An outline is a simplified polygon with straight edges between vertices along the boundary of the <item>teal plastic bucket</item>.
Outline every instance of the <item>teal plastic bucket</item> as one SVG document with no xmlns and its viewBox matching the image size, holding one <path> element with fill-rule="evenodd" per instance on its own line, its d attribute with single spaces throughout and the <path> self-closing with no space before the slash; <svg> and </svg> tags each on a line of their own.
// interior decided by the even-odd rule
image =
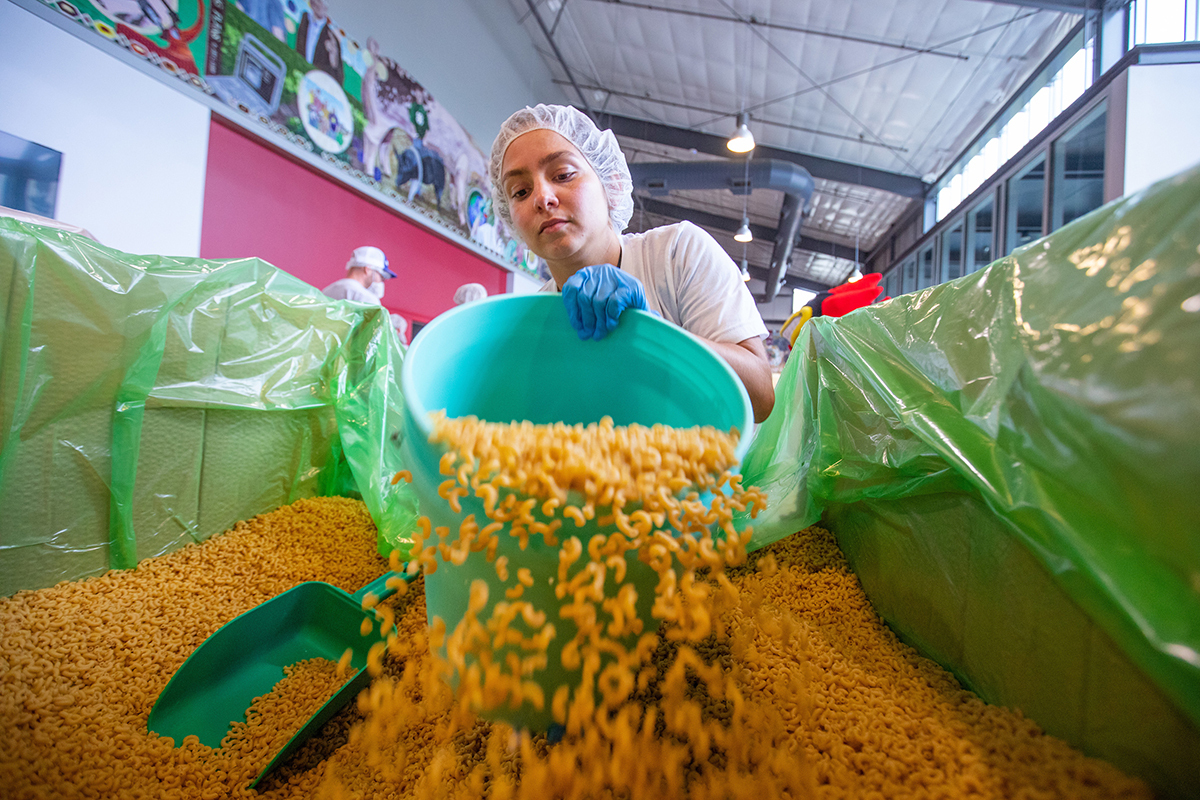
<svg viewBox="0 0 1200 800">
<path fill-rule="evenodd" d="M 461 499 L 462 512 L 455 515 L 436 490 L 446 478 L 438 470 L 444 447 L 430 445 L 431 412 L 444 410 L 450 418 L 471 415 L 490 422 L 593 423 L 608 415 L 616 425 L 665 425 L 684 428 L 708 425 L 727 431 L 736 426 L 743 434 L 735 452 L 739 462 L 749 445 L 754 418 L 748 395 L 732 368 L 700 339 L 653 315 L 639 311 L 625 311 L 616 330 L 601 341 L 581 341 L 570 326 L 559 294 L 507 295 L 463 305 L 435 319 L 419 333 L 406 354 L 400 375 L 405 407 L 402 458 L 411 473 L 421 512 L 436 526 L 447 526 L 455 539 L 463 518 L 472 513 L 481 526 L 488 523 L 481 500 L 472 496 Z M 562 647 L 576 632 L 573 624 L 558 617 L 563 602 L 553 592 L 558 566 L 558 547 L 547 547 L 539 536 L 531 536 L 526 550 L 520 550 L 516 539 L 501 531 L 497 556 L 507 555 L 510 580 L 503 584 L 483 553 L 472 553 L 461 567 L 440 561 L 437 571 L 425 579 L 429 621 L 439 616 L 451 632 L 466 613 L 470 585 L 479 578 L 489 584 L 489 605 L 479 617 L 486 620 L 492 606 L 514 585 L 517 568 L 529 568 L 535 580 L 522 597 L 544 612 L 557 629 L 549 650 L 547 667 L 532 677 L 545 691 L 545 707 L 538 710 L 529 702 L 488 712 L 487 717 L 534 731 L 546 730 L 552 722 L 550 702 L 558 685 L 578 685 L 580 672 L 563 669 L 560 659 Z M 632 552 L 627 555 L 627 579 L 638 588 L 638 612 L 647 633 L 657 625 L 650 612 L 657 575 Z M 576 535 L 585 547 L 591 535 L 611 530 L 599 528 L 594 520 L 579 529 L 568 519 L 558 533 L 560 541 Z"/>
</svg>

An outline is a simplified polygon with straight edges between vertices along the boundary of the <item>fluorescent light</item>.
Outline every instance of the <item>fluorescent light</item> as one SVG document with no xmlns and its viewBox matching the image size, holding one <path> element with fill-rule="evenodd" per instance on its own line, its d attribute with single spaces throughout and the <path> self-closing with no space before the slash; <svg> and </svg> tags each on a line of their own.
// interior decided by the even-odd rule
<svg viewBox="0 0 1200 800">
<path fill-rule="evenodd" d="M 755 148 L 755 142 L 754 137 L 747 125 L 747 116 L 744 114 L 739 114 L 737 118 L 737 126 L 735 132 L 727 142 L 727 148 L 733 152 L 738 153 L 747 153 Z"/>
</svg>

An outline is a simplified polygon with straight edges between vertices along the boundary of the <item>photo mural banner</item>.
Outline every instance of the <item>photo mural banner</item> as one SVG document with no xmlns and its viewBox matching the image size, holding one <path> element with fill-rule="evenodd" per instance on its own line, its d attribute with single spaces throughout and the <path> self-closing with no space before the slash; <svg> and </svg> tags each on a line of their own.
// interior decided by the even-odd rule
<svg viewBox="0 0 1200 800">
<path fill-rule="evenodd" d="M 399 64 L 381 53 L 374 37 L 361 46 L 332 20 L 324 0 L 41 0 L 38 1 L 242 114 L 343 172 L 349 181 L 369 186 L 398 202 L 424 212 L 459 234 L 496 253 L 497 258 L 535 277 L 539 261 L 506 228 L 493 211 L 486 157 L 449 112 Z"/>
</svg>

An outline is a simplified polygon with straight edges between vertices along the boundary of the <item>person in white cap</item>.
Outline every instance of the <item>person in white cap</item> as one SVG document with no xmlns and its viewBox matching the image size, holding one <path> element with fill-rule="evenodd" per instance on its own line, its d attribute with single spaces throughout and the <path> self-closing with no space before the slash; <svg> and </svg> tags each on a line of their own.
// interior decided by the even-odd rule
<svg viewBox="0 0 1200 800">
<path fill-rule="evenodd" d="M 355 249 L 346 265 L 346 277 L 334 282 L 322 290 L 325 295 L 333 299 L 345 299 L 379 305 L 384 294 L 384 281 L 395 276 L 394 272 L 390 270 L 387 258 L 380 248 L 372 246 L 362 246 Z"/>
<path fill-rule="evenodd" d="M 475 301 L 484 299 L 488 296 L 486 289 L 482 284 L 476 283 L 468 283 L 459 287 L 454 294 L 453 301 L 456 306 Z"/>
<path fill-rule="evenodd" d="M 632 182 L 626 160 L 612 131 L 601 131 L 589 117 L 571 106 L 539 105 L 518 110 L 504 123 L 492 147 L 489 168 L 495 210 L 506 225 L 547 265 L 552 276 L 541 291 L 561 291 L 568 319 L 581 339 L 601 339 L 614 329 L 622 312 L 629 308 L 648 310 L 704 339 L 736 372 L 750 396 L 756 422 L 766 419 L 774 405 L 774 386 L 763 340 L 768 333 L 752 297 L 731 258 L 707 232 L 687 221 L 635 234 L 623 234 L 633 212 Z"/>
</svg>

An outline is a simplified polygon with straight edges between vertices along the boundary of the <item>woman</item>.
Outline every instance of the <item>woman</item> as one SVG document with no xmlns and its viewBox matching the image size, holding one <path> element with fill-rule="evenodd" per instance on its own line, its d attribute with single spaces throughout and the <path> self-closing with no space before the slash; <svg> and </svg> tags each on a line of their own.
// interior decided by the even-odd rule
<svg viewBox="0 0 1200 800">
<path fill-rule="evenodd" d="M 489 168 L 495 207 L 502 220 L 547 264 L 552 276 L 542 291 L 561 290 L 570 322 L 582 338 L 600 339 L 615 327 L 622 311 L 630 307 L 652 311 L 705 340 L 738 374 L 749 394 L 756 422 L 766 419 L 774 405 L 774 390 L 763 339 L 768 333 L 734 262 L 710 235 L 687 221 L 637 234 L 622 234 L 633 212 L 632 183 L 626 161 L 611 131 L 600 131 L 587 116 L 570 106 L 540 105 L 516 112 L 504 123 L 492 149 Z"/>
</svg>

